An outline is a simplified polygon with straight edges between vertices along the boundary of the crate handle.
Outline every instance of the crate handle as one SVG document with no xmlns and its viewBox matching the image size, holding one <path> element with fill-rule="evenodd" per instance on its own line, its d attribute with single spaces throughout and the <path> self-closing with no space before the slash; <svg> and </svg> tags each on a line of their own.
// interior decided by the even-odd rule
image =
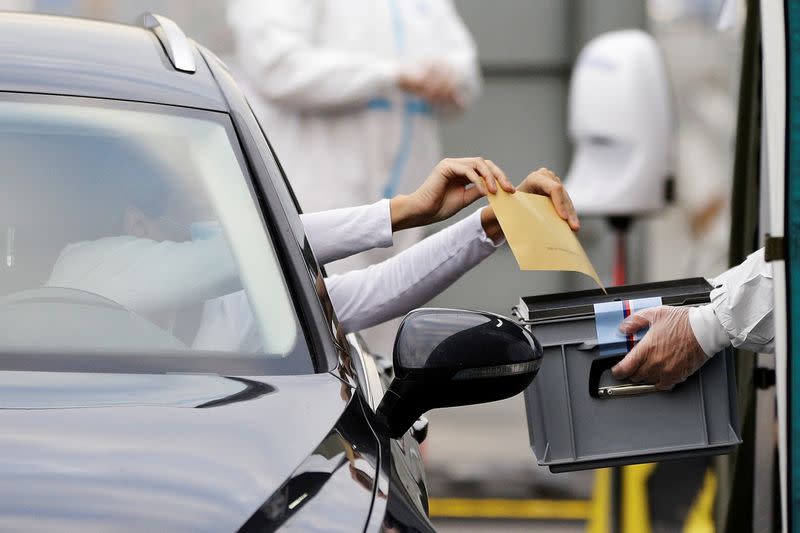
<svg viewBox="0 0 800 533">
<path fill-rule="evenodd" d="M 651 393 L 660 392 L 655 385 L 647 384 L 625 384 L 625 385 L 602 387 L 597 390 L 597 397 L 603 399 L 619 397 L 634 396 Z"/>
<path fill-rule="evenodd" d="M 619 356 L 598 358 L 593 361 L 590 369 L 589 382 L 589 393 L 591 397 L 601 399 L 642 395 L 660 391 L 654 385 L 642 384 L 626 384 L 613 386 L 601 387 L 599 385 L 602 374 L 610 369 L 623 359 L 624 355 Z"/>
</svg>

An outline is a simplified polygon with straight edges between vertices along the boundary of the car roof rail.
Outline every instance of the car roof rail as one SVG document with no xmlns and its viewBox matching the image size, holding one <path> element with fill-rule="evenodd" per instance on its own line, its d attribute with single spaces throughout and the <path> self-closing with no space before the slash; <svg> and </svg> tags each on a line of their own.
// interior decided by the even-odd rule
<svg viewBox="0 0 800 533">
<path fill-rule="evenodd" d="M 192 47 L 188 39 L 181 29 L 172 19 L 148 12 L 142 15 L 142 22 L 143 26 L 153 32 L 160 42 L 164 49 L 173 66 L 176 70 L 188 73 L 196 73 L 196 66 Z"/>
</svg>

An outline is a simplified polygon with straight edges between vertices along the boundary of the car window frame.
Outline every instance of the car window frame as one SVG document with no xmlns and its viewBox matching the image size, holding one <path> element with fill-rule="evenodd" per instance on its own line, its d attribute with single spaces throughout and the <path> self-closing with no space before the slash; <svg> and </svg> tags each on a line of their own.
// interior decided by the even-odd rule
<svg viewBox="0 0 800 533">
<path fill-rule="evenodd" d="M 297 342 L 302 343 L 309 360 L 309 365 L 281 365 L 278 358 L 270 359 L 246 354 L 257 364 L 251 365 L 242 364 L 245 354 L 229 354 L 238 362 L 232 367 L 249 370 L 250 375 L 304 375 L 329 371 L 326 358 L 309 342 L 309 332 L 311 328 L 306 313 L 302 312 L 302 299 L 298 292 L 293 272 L 287 268 L 285 243 L 281 236 L 280 224 L 276 223 L 274 213 L 263 201 L 264 193 L 259 190 L 260 181 L 254 172 L 246 146 L 243 142 L 235 120 L 231 113 L 218 110 L 149 102 L 69 95 L 37 93 L 28 93 L 0 90 L 0 101 L 39 103 L 58 103 L 114 109 L 138 110 L 156 112 L 161 109 L 164 113 L 192 118 L 204 118 L 215 117 L 224 121 L 226 131 L 231 137 L 231 147 L 240 166 L 245 183 L 253 204 L 261 220 L 266 237 L 271 243 L 281 270 L 298 329 Z M 209 365 L 209 358 L 214 356 L 213 352 L 204 357 L 203 367 L 207 373 Z M 291 355 L 284 359 L 288 363 L 295 363 Z M 259 359 L 271 364 L 259 365 Z M 259 370 L 259 367 L 270 368 L 270 371 Z M 133 354 L 125 354 L 125 358 L 130 358 Z"/>
<path fill-rule="evenodd" d="M 347 343 L 337 341 L 338 321 L 324 285 L 319 283 L 326 273 L 314 255 L 299 217 L 300 207 L 265 133 L 251 109 L 249 103 L 224 64 L 205 48 L 198 46 L 200 53 L 216 80 L 229 108 L 229 112 L 249 165 L 251 174 L 268 221 L 275 225 L 275 240 L 280 242 L 279 260 L 284 261 L 284 271 L 292 274 L 291 282 L 296 286 L 300 310 L 308 325 L 308 343 L 319 363 L 318 372 L 333 372 L 342 367 L 342 352 L 348 352 Z M 291 220 L 295 220 L 294 228 Z"/>
</svg>

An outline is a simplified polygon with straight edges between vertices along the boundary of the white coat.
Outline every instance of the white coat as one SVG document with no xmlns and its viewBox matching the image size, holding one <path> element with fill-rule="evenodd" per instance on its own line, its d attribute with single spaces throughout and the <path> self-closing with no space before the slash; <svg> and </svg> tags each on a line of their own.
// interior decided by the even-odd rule
<svg viewBox="0 0 800 533">
<path fill-rule="evenodd" d="M 436 112 L 426 103 L 396 88 L 400 66 L 433 58 L 448 63 L 458 74 L 464 102 L 473 101 L 481 85 L 475 45 L 450 0 L 233 0 L 227 17 L 235 35 L 237 58 L 232 67 L 270 139 L 304 210 L 309 212 L 373 202 L 380 198 L 413 191 L 441 158 Z"/>
<path fill-rule="evenodd" d="M 697 340 L 704 352 L 710 356 L 730 345 L 758 353 L 774 353 L 774 302 L 772 266 L 764 260 L 764 248 L 752 254 L 741 264 L 710 280 L 714 288 L 711 294 L 711 303 L 704 306 L 692 308 L 689 313 L 690 324 Z"/>
</svg>

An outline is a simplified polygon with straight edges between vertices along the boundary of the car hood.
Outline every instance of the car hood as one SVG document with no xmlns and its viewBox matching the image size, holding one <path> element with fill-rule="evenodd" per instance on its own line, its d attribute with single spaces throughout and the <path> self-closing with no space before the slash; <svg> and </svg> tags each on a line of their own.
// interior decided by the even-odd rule
<svg viewBox="0 0 800 533">
<path fill-rule="evenodd" d="M 329 374 L 259 378 L 230 378 L 206 375 L 141 375 L 28 372 L 0 372 L 0 502 L 0 530 L 39 531 L 43 530 L 232 531 L 240 527 L 307 457 L 333 427 L 346 406 L 341 382 Z"/>
</svg>

